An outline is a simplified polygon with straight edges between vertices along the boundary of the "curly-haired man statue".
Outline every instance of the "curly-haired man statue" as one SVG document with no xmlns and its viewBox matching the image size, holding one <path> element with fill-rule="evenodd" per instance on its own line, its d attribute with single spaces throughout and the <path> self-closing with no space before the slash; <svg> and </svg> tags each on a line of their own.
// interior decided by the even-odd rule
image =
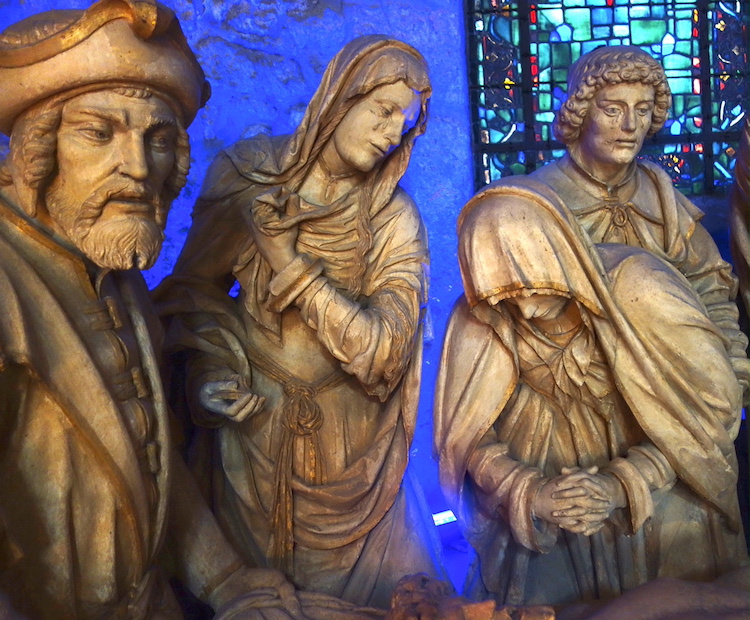
<svg viewBox="0 0 750 620">
<path fill-rule="evenodd" d="M 568 154 L 560 160 L 539 170 L 532 178 L 551 187 L 573 211 L 578 221 L 594 243 L 621 243 L 646 249 L 674 266 L 686 277 L 705 305 L 709 316 L 727 337 L 728 351 L 739 381 L 746 390 L 750 381 L 750 365 L 746 357 L 747 338 L 738 328 L 736 306 L 737 282 L 728 263 L 722 260 L 714 242 L 700 221 L 704 214 L 673 187 L 670 178 L 660 167 L 647 161 L 635 161 L 645 138 L 654 135 L 664 126 L 671 104 L 671 92 L 662 66 L 652 57 L 637 47 L 600 47 L 581 58 L 571 69 L 568 82 L 568 98 L 557 115 L 553 129 L 556 137 L 567 146 Z"/>
<path fill-rule="evenodd" d="M 59 619 L 127 618 L 131 620 L 181 618 L 183 614 L 167 581 L 167 567 L 194 593 L 216 609 L 229 606 L 233 618 L 253 617 L 252 607 L 272 607 L 275 618 L 286 611 L 302 618 L 294 589 L 277 571 L 246 568 L 224 537 L 170 443 L 168 414 L 157 366 L 160 328 L 139 270 L 152 265 L 160 250 L 167 209 L 186 181 L 190 150 L 185 130 L 208 97 L 209 87 L 172 11 L 152 1 L 102 0 L 85 11 L 54 11 L 30 17 L 0 32 L 0 131 L 11 137 L 9 157 L 0 164 L 0 539 L 0 618 Z M 326 618 L 343 608 L 330 599 L 323 602 Z"/>
<path fill-rule="evenodd" d="M 747 562 L 737 498 L 737 461 L 733 445 L 739 425 L 742 391 L 748 380 L 747 341 L 737 327 L 736 280 L 700 221 L 701 212 L 676 190 L 660 167 L 635 159 L 645 138 L 662 127 L 672 100 L 663 69 L 652 57 L 635 47 L 603 47 L 581 57 L 571 69 L 567 101 L 556 118 L 555 133 L 569 147 L 566 156 L 528 176 L 507 178 L 479 192 L 463 209 L 459 222 L 459 258 L 466 297 L 455 308 L 447 333 L 436 396 L 435 427 L 441 482 L 480 558 L 474 593 L 494 595 L 499 602 L 560 604 L 612 597 L 660 576 L 708 581 Z"/>
</svg>

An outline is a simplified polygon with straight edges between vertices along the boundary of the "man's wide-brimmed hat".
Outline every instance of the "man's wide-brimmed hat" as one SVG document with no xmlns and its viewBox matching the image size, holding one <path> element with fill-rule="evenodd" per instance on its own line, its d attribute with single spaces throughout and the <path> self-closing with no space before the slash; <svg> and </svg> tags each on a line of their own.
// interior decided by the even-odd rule
<svg viewBox="0 0 750 620">
<path fill-rule="evenodd" d="M 148 87 L 168 95 L 181 107 L 184 125 L 189 125 L 210 96 L 210 86 L 172 11 L 154 0 L 100 0 L 86 10 L 55 10 L 32 16 L 0 32 L 0 132 L 10 134 L 14 121 L 23 111 L 48 98 L 68 91 L 93 89 L 99 86 L 131 84 Z"/>
</svg>

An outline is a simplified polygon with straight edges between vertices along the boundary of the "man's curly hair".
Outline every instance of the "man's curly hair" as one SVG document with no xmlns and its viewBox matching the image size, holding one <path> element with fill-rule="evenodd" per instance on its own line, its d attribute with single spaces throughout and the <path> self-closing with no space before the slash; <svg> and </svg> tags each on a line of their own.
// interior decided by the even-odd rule
<svg viewBox="0 0 750 620">
<path fill-rule="evenodd" d="M 624 83 L 639 83 L 654 86 L 655 104 L 648 136 L 653 135 L 662 128 L 668 117 L 672 99 L 670 90 L 664 70 L 660 63 L 645 51 L 633 46 L 602 46 L 580 57 L 571 67 L 568 80 L 568 98 L 557 113 L 553 126 L 554 136 L 566 145 L 575 142 L 580 136 L 581 128 L 595 94 L 599 90 L 608 85 Z"/>
<path fill-rule="evenodd" d="M 30 109 L 16 121 L 11 139 L 10 152 L 6 160 L 0 162 L 0 186 L 8 186 L 14 182 L 11 172 L 10 160 L 14 160 L 16 168 L 22 172 L 22 181 L 29 187 L 40 193 L 44 191 L 57 173 L 57 132 L 61 122 L 63 108 L 68 99 L 54 98 Z M 178 195 L 186 183 L 190 165 L 190 148 L 188 134 L 178 119 L 174 166 L 164 183 L 162 194 L 165 205 L 169 205 Z M 112 91 L 124 96 L 144 99 L 159 95 L 150 89 L 137 87 L 117 87 Z"/>
</svg>

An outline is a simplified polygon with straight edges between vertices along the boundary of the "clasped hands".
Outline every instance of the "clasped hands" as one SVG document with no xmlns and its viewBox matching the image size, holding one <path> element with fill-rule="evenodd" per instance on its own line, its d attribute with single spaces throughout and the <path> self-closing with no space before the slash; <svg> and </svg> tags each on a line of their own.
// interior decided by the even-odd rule
<svg viewBox="0 0 750 620">
<path fill-rule="evenodd" d="M 571 532 L 589 536 L 600 530 L 614 509 L 627 506 L 627 499 L 624 488 L 616 478 L 601 474 L 596 466 L 584 469 L 576 468 L 562 468 L 562 473 L 555 478 L 547 479 L 538 490 L 532 502 L 533 515 Z"/>
</svg>

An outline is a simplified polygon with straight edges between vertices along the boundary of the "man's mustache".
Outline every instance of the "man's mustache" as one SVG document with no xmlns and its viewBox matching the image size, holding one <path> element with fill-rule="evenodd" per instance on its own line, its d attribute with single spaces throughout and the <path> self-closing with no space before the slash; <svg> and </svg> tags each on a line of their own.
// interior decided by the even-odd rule
<svg viewBox="0 0 750 620">
<path fill-rule="evenodd" d="M 154 191 L 150 189 L 148 185 L 140 183 L 129 183 L 125 184 L 121 183 L 113 184 L 108 184 L 96 189 L 92 195 L 84 202 L 84 209 L 90 207 L 92 208 L 97 207 L 101 211 L 106 204 L 111 201 L 123 201 L 142 202 L 156 206 L 161 201 Z"/>
<path fill-rule="evenodd" d="M 108 193 L 108 200 L 125 200 L 152 203 L 155 200 L 156 196 L 144 186 L 142 187 L 127 187 L 121 190 L 111 189 Z"/>
<path fill-rule="evenodd" d="M 94 224 L 101 215 L 107 203 L 114 201 L 137 202 L 147 204 L 154 208 L 155 219 L 159 225 L 163 224 L 164 216 L 163 202 L 160 196 L 147 185 L 143 183 L 118 181 L 120 182 L 106 184 L 96 189 L 92 195 L 83 202 L 79 214 L 79 226 L 87 228 Z"/>
</svg>

